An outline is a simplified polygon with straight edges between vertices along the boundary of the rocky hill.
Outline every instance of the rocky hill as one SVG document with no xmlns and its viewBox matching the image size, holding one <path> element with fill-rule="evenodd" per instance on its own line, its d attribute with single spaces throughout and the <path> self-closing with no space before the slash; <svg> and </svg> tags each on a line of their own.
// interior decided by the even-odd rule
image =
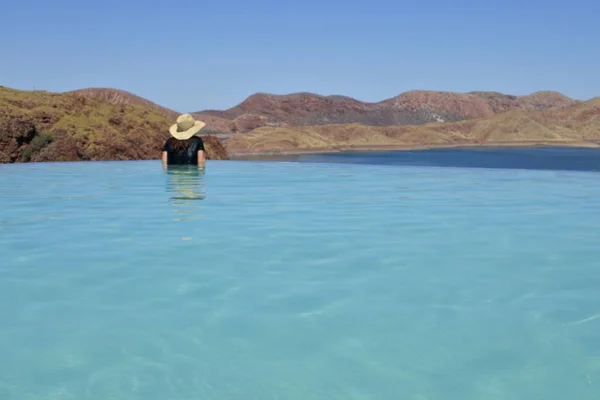
<svg viewBox="0 0 600 400">
<path fill-rule="evenodd" d="M 433 122 L 453 122 L 477 118 L 483 118 L 511 110 L 543 110 L 561 108 L 577 104 L 577 101 L 556 92 L 539 92 L 525 96 L 515 96 L 492 92 L 459 93 L 435 91 L 409 91 L 392 98 L 375 103 L 362 102 L 352 98 L 343 96 L 323 96 L 311 93 L 298 93 L 286 95 L 275 95 L 263 93 L 254 94 L 234 107 L 223 111 L 209 110 L 193 113 L 197 118 L 205 120 L 211 128 L 224 132 L 235 133 L 245 133 L 263 126 L 281 127 L 292 126 L 312 126 L 334 124 L 359 124 L 369 126 L 394 126 L 417 125 Z"/>
<path fill-rule="evenodd" d="M 448 123 L 438 122 L 409 126 L 392 126 L 378 127 L 359 124 L 338 124 L 292 127 L 262 127 L 243 135 L 236 135 L 226 142 L 229 154 L 234 155 L 258 153 L 276 153 L 331 150 L 359 150 L 439 147 L 450 146 L 510 145 L 559 145 L 600 146 L 600 98 L 576 103 L 566 107 L 548 107 L 538 98 L 517 99 L 522 105 L 515 109 L 485 117 Z M 504 107 L 499 103 L 498 107 Z"/>
<path fill-rule="evenodd" d="M 52 93 L 44 91 L 21 91 L 0 87 L 0 163 L 39 161 L 119 160 L 159 159 L 162 146 L 169 135 L 168 128 L 174 121 L 172 112 L 168 112 L 153 103 L 126 95 L 114 97 L 115 93 L 127 93 L 116 91 L 79 91 L 64 93 Z M 227 153 L 220 140 L 212 136 L 204 136 L 209 159 L 227 159 Z"/>
</svg>

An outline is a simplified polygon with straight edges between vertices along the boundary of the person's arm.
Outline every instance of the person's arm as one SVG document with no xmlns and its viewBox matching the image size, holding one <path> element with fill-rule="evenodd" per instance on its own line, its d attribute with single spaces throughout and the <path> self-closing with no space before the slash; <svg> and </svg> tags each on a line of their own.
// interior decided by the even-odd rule
<svg viewBox="0 0 600 400">
<path fill-rule="evenodd" d="M 203 150 L 199 150 L 198 153 L 198 166 L 200 169 L 204 169 L 205 167 L 206 160 L 205 151 Z"/>
<path fill-rule="evenodd" d="M 203 140 L 201 137 L 197 136 L 197 140 L 199 141 L 198 146 L 198 152 L 197 156 L 198 162 L 198 168 L 203 169 L 204 169 L 206 161 L 206 156 L 204 144 Z"/>
<path fill-rule="evenodd" d="M 168 154 L 167 151 L 163 151 L 162 154 L 162 164 L 164 169 L 168 168 L 167 167 Z"/>
<path fill-rule="evenodd" d="M 169 142 L 169 139 L 166 140 L 164 144 L 162 150 L 162 163 L 163 167 L 166 171 L 167 168 L 168 160 Z"/>
</svg>

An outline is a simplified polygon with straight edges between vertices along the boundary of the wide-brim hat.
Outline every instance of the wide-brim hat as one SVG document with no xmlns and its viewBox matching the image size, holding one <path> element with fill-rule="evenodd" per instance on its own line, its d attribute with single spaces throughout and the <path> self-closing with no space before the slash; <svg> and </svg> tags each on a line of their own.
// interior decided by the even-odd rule
<svg viewBox="0 0 600 400">
<path fill-rule="evenodd" d="M 175 138 L 181 140 L 187 140 L 193 136 L 203 128 L 206 124 L 205 122 L 194 119 L 192 115 L 188 114 L 183 114 L 178 117 L 175 124 L 172 125 L 169 129 L 170 134 Z"/>
</svg>

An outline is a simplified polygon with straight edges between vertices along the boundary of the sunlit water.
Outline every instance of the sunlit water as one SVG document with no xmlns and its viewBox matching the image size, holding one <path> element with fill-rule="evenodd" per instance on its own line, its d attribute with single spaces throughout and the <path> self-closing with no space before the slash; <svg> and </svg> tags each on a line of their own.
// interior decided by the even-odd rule
<svg viewBox="0 0 600 400">
<path fill-rule="evenodd" d="M 320 399 L 427 400 L 440 399 L 594 399 L 600 399 L 600 175 L 593 172 L 560 172 L 313 163 L 249 162 L 209 162 L 204 175 L 187 171 L 162 172 L 159 161 L 9 165 L 0 165 L 0 400 L 58 399 L 65 400 Z"/>
</svg>

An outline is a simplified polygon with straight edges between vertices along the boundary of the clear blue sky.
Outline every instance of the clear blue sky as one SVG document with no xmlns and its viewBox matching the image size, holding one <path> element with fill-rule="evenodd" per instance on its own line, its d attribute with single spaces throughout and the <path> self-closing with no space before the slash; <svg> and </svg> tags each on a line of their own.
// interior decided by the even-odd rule
<svg viewBox="0 0 600 400">
<path fill-rule="evenodd" d="M 0 85 L 21 89 L 38 89 L 62 91 L 88 87 L 112 87 L 126 90 L 181 112 L 212 108 L 221 109 L 233 106 L 254 92 L 285 93 L 308 91 L 323 94 L 343 94 L 367 101 L 378 101 L 412 89 L 460 91 L 490 90 L 513 94 L 526 94 L 540 90 L 556 90 L 581 100 L 600 96 L 600 0 L 547 1 L 531 0 L 494 2 L 478 0 L 352 1 L 303 0 L 298 2 L 225 0 L 215 1 L 20 0 L 5 1 L 0 9 Z"/>
</svg>

